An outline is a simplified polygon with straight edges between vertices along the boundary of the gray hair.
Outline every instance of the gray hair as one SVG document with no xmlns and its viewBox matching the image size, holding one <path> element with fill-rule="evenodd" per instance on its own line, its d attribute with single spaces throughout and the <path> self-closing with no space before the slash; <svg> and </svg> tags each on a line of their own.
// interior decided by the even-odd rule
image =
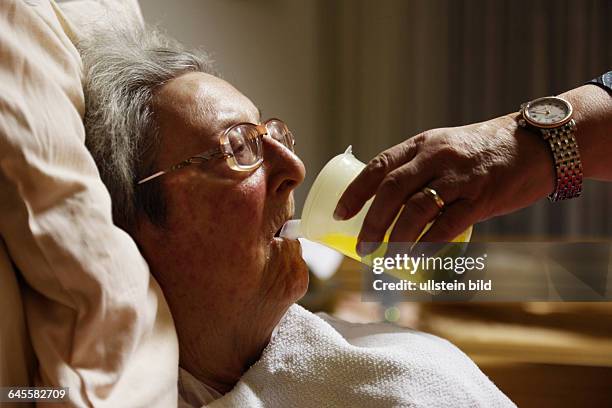
<svg viewBox="0 0 612 408">
<path fill-rule="evenodd" d="M 212 62 L 206 53 L 198 51 L 187 51 L 180 44 L 157 31 L 149 29 L 127 31 L 118 29 L 110 29 L 96 34 L 78 44 L 84 66 L 84 87 L 86 107 L 84 120 L 86 132 L 86 144 L 96 163 L 103 181 L 109 191 L 112 201 L 114 222 L 125 230 L 135 226 L 136 216 L 141 211 L 156 225 L 163 225 L 166 212 L 164 196 L 158 180 L 137 186 L 136 181 L 153 173 L 159 145 L 159 132 L 154 117 L 152 102 L 156 90 L 165 83 L 188 72 L 202 72 L 216 75 Z"/>
</svg>

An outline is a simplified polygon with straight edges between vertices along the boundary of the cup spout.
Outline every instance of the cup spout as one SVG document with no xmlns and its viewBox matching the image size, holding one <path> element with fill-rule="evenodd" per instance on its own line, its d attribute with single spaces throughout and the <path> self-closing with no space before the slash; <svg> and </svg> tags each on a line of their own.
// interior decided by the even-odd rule
<svg viewBox="0 0 612 408">
<path fill-rule="evenodd" d="M 280 231 L 279 236 L 283 238 L 292 239 L 302 238 L 302 233 L 300 227 L 300 218 L 295 220 L 288 220 L 283 226 Z"/>
</svg>

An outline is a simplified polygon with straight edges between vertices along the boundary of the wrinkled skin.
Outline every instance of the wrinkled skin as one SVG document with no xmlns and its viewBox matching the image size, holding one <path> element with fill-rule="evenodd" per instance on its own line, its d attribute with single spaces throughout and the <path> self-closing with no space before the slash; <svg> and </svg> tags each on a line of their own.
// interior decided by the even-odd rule
<svg viewBox="0 0 612 408">
<path fill-rule="evenodd" d="M 423 242 L 449 241 L 470 225 L 494 215 L 500 215 L 527 206 L 553 189 L 553 165 L 543 141 L 533 134 L 516 134 L 512 118 L 506 118 L 508 127 L 501 127 L 487 122 L 455 128 L 434 129 L 418 135 L 380 154 L 369 164 L 372 176 L 378 173 L 382 176 L 374 201 L 369 211 L 359 238 L 359 242 L 374 242 L 379 241 L 401 207 L 405 204 L 390 237 L 390 242 L 414 242 L 427 223 L 436 218 L 439 210 L 432 198 L 421 191 L 423 187 L 428 186 L 438 192 L 448 206 L 429 231 L 422 238 Z M 533 165 L 538 165 L 538 172 L 533 171 Z M 373 176 L 365 182 L 372 182 Z"/>
<path fill-rule="evenodd" d="M 289 306 L 305 293 L 308 283 L 308 275 L 297 241 L 274 238 L 274 234 L 293 213 L 294 207 L 292 191 L 304 179 L 304 165 L 296 155 L 277 142 L 266 136 L 264 140 L 264 163 L 252 172 L 237 172 L 230 169 L 224 159 L 217 159 L 202 165 L 193 165 L 167 174 L 154 181 L 161 183 L 167 201 L 168 215 L 166 223 L 161 227 L 151 224 L 143 214 L 134 235 L 163 291 L 172 312 L 179 339 L 181 366 L 197 378 L 223 393 L 230 390 L 242 374 L 258 357 L 269 340 L 272 331 Z M 251 101 L 225 81 L 204 73 L 188 73 L 167 83 L 157 91 L 154 102 L 155 118 L 160 130 L 161 146 L 155 166 L 162 169 L 217 146 L 220 134 L 230 125 L 240 122 L 260 123 L 259 112 Z"/>
<path fill-rule="evenodd" d="M 366 216 L 358 241 L 357 251 L 362 254 L 370 253 L 376 246 L 368 243 L 380 242 L 391 225 L 396 215 L 404 205 L 390 236 L 390 242 L 414 242 L 427 223 L 435 219 L 433 226 L 420 240 L 424 242 L 448 242 L 472 224 L 526 207 L 554 192 L 555 186 L 555 172 L 550 148 L 537 131 L 522 128 L 517 125 L 518 111 L 485 122 L 458 127 L 428 130 L 382 152 L 373 158 L 342 195 L 334 216 L 338 219 L 348 219 L 355 215 L 369 198 L 376 196 Z M 612 153 L 609 130 L 612 126 L 612 99 L 603 89 L 589 84 L 559 95 L 572 103 L 577 127 L 576 135 L 585 178 L 612 181 L 612 168 L 608 159 Z M 434 189 L 445 202 L 444 212 L 440 213 L 435 201 L 421 190 L 427 186 Z"/>
</svg>

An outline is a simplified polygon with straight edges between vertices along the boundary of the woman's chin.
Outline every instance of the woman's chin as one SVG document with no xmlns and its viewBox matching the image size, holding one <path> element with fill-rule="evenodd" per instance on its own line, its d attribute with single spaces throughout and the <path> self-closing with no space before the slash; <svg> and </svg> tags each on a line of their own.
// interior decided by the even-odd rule
<svg viewBox="0 0 612 408">
<path fill-rule="evenodd" d="M 281 299 L 291 304 L 297 301 L 305 294 L 308 287 L 308 268 L 302 257 L 301 246 L 298 240 L 275 237 L 270 244 L 270 251 L 266 268 L 265 279 L 270 279 L 270 283 L 274 292 L 276 292 Z"/>
</svg>

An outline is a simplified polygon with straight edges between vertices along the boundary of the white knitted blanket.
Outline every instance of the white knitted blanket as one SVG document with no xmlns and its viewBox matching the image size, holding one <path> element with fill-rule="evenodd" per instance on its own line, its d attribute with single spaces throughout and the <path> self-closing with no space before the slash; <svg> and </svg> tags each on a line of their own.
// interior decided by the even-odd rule
<svg viewBox="0 0 612 408">
<path fill-rule="evenodd" d="M 465 407 L 511 407 L 515 406 L 479 369 L 466 355 L 450 343 L 437 337 L 420 332 L 398 328 L 387 324 L 352 324 L 325 316 L 314 315 L 298 305 L 293 305 L 279 324 L 278 330 L 258 361 L 246 372 L 232 391 L 212 403 L 210 407 Z"/>
</svg>

